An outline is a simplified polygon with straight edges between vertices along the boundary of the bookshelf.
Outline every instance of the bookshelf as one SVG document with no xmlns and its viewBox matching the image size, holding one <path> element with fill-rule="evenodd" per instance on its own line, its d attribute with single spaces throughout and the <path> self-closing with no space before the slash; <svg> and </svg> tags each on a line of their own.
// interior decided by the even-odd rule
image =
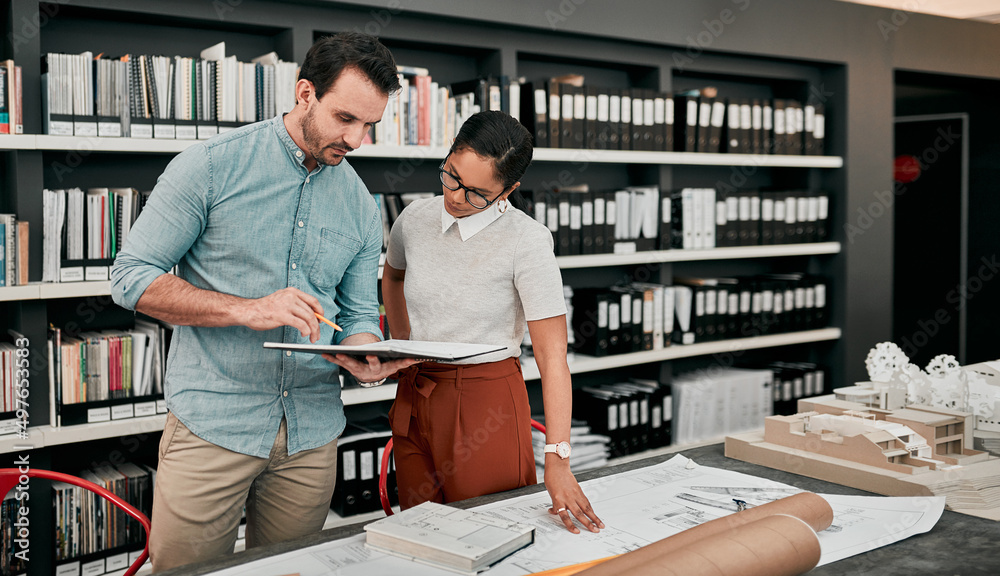
<svg viewBox="0 0 1000 576">
<path fill-rule="evenodd" d="M 42 345 L 47 324 L 68 302 L 110 295 L 109 282 L 41 284 L 41 187 L 108 186 L 113 178 L 125 185 L 151 186 L 165 162 L 197 141 L 53 136 L 40 134 L 39 57 L 48 52 L 162 53 L 196 57 L 200 50 L 223 39 L 242 62 L 274 49 L 282 59 L 301 62 L 313 40 L 324 33 L 345 29 L 367 29 L 379 8 L 364 2 L 311 3 L 243 2 L 220 15 L 210 3 L 191 0 L 132 3 L 121 0 L 83 0 L 67 5 L 14 0 L 2 18 L 4 32 L 14 32 L 22 20 L 59 8 L 42 28 L 13 54 L 25 69 L 25 135 L 0 137 L 0 155 L 5 165 L 18 167 L 0 178 L 3 205 L 33 223 L 30 285 L 0 289 L 0 318 Z M 397 11 L 378 33 L 400 63 L 429 67 L 434 78 L 447 83 L 485 74 L 542 78 L 581 70 L 594 85 L 676 91 L 687 83 L 721 82 L 756 95 L 807 94 L 810 87 L 825 83 L 836 91 L 828 107 L 833 115 L 845 113 L 848 95 L 842 79 L 843 65 L 818 56 L 807 62 L 763 50 L 747 56 L 707 52 L 683 75 L 672 65 L 675 46 L 684 46 L 684 35 L 643 43 L 613 38 L 601 32 L 556 33 L 527 16 L 500 16 L 499 26 L 471 13 L 458 20 L 415 10 Z M 835 204 L 833 230 L 846 214 L 846 136 L 842 118 L 828 130 L 828 156 L 803 156 L 538 148 L 524 187 L 542 190 L 568 170 L 574 180 L 602 188 L 656 183 L 664 190 L 726 182 L 737 167 L 750 173 L 746 187 L 828 188 Z M 843 279 L 845 246 L 836 232 L 832 241 L 821 243 L 558 257 L 566 282 L 572 285 L 610 285 L 642 268 L 666 283 L 675 274 L 723 274 L 736 267 L 740 273 L 799 270 Z M 670 361 L 741 349 L 759 350 L 817 343 L 824 345 L 810 356 L 835 366 L 842 364 L 846 292 L 838 285 L 831 303 L 832 327 L 822 330 L 698 344 L 601 358 L 575 357 L 569 366 L 573 375 L 606 371 L 623 375 L 638 367 L 661 367 L 660 375 L 670 377 Z M 154 443 L 164 416 L 57 428 L 48 425 L 48 390 L 33 386 L 30 438 L 34 466 L 60 469 L 59 450 L 87 450 L 98 442 L 147 433 Z M 424 191 L 436 185 L 436 162 L 447 154 L 447 148 L 373 145 L 351 153 L 351 162 L 373 192 Z M 355 407 L 392 400 L 396 387 L 389 385 L 373 389 L 343 391 L 344 405 Z M 58 179 L 51 166 L 72 152 L 83 153 L 83 161 L 66 182 Z M 32 524 L 36 550 L 48 550 L 51 522 L 42 515 Z M 413 170 L 397 190 L 390 190 L 385 174 L 406 165 Z M 16 454 L 25 442 L 0 437 L 0 454 Z M 41 557 L 31 563 L 31 574 L 51 574 L 51 564 Z M 538 371 L 526 361 L 525 378 L 537 389 Z M 37 499 L 44 502 L 46 492 L 40 486 Z M 43 381 L 40 371 L 33 382 Z"/>
</svg>

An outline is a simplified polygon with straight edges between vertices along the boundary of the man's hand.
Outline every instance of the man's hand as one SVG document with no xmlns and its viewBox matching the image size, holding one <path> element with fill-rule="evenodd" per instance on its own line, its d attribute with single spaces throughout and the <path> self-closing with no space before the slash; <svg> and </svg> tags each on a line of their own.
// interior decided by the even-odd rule
<svg viewBox="0 0 1000 576">
<path fill-rule="evenodd" d="M 287 326 L 297 329 L 303 337 L 309 337 L 310 342 L 316 343 L 320 336 L 320 326 L 315 314 L 322 314 L 323 310 L 318 299 L 296 288 L 288 287 L 259 299 L 245 300 L 234 312 L 238 323 L 258 331 Z"/>
<path fill-rule="evenodd" d="M 404 368 L 420 362 L 416 359 L 398 359 L 382 362 L 377 356 L 371 355 L 366 356 L 366 362 L 362 362 L 349 355 L 343 354 L 332 355 L 323 353 L 323 358 L 351 372 L 360 383 L 376 382 Z"/>
</svg>

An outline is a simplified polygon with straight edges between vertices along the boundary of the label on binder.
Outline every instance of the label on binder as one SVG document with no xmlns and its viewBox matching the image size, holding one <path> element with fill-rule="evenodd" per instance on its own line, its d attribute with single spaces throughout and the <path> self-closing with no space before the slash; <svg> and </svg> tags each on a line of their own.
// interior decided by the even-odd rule
<svg viewBox="0 0 1000 576">
<path fill-rule="evenodd" d="M 88 423 L 111 421 L 111 411 L 109 407 L 104 407 L 102 408 L 93 408 L 87 410 L 87 419 Z M 86 572 L 86 565 L 83 570 Z"/>
<path fill-rule="evenodd" d="M 151 416 L 156 414 L 156 402 L 142 402 L 134 404 L 134 413 L 135 417 Z"/>
<path fill-rule="evenodd" d="M 109 281 L 109 266 L 86 266 L 84 269 L 84 281 Z"/>
<path fill-rule="evenodd" d="M 84 271 L 82 266 L 76 266 L 72 267 L 60 268 L 60 282 L 79 282 L 84 281 Z"/>
<path fill-rule="evenodd" d="M 111 419 L 114 420 L 132 418 L 134 417 L 133 404 L 125 404 L 111 407 Z"/>
<path fill-rule="evenodd" d="M 207 139 L 219 134 L 219 130 L 217 126 L 211 125 L 197 125 L 197 139 Z"/>
<path fill-rule="evenodd" d="M 98 137 L 98 126 L 96 121 L 76 121 L 74 123 L 73 132 L 75 136 L 86 137 Z"/>
<path fill-rule="evenodd" d="M 74 126 L 72 121 L 49 121 L 48 126 L 47 134 L 51 135 L 68 136 L 74 136 Z"/>
<path fill-rule="evenodd" d="M 193 125 L 186 125 L 182 124 L 175 127 L 175 138 L 182 140 L 194 140 L 198 138 L 197 130 L 197 126 Z M 161 127 L 157 124 L 157 128 Z"/>
<path fill-rule="evenodd" d="M 175 139 L 176 135 L 175 126 L 172 124 L 154 124 L 153 128 L 153 137 L 157 139 Z"/>
<path fill-rule="evenodd" d="M 165 400 L 161 399 L 156 401 L 156 411 L 159 415 L 159 413 L 167 413 L 167 406 Z"/>
<path fill-rule="evenodd" d="M 152 124 L 144 123 L 135 123 L 133 122 L 130 127 L 130 134 L 132 138 L 147 139 L 153 139 L 153 128 Z"/>
<path fill-rule="evenodd" d="M 82 576 L 98 576 L 102 575 L 106 572 L 105 567 L 105 559 L 101 559 L 86 563 L 82 565 Z"/>
<path fill-rule="evenodd" d="M 79 561 L 63 564 L 56 567 L 55 576 L 80 576 L 80 570 L 81 566 Z"/>
<path fill-rule="evenodd" d="M 123 553 L 107 557 L 106 562 L 106 571 L 120 570 L 124 570 L 128 568 L 128 553 Z"/>
<path fill-rule="evenodd" d="M 121 137 L 121 126 L 120 122 L 98 122 L 98 135 L 101 137 Z"/>
</svg>

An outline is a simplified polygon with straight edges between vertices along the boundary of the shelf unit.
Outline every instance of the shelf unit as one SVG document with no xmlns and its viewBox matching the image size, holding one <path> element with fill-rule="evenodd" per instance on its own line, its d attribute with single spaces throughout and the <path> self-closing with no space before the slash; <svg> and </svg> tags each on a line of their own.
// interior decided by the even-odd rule
<svg viewBox="0 0 1000 576">
<path fill-rule="evenodd" d="M 533 162 L 577 162 L 581 161 L 614 164 L 637 164 L 703 166 L 746 166 L 800 168 L 842 168 L 843 158 L 836 156 L 818 156 L 673 152 L 538 148 L 533 155 Z M 158 153 L 177 154 L 200 141 L 192 140 L 81 137 L 41 135 L 0 135 L 0 150 L 73 151 L 120 153 Z M 407 159 L 414 158 L 442 159 L 448 154 L 448 147 L 368 145 L 351 152 L 348 159 L 355 158 Z"/>
<path fill-rule="evenodd" d="M 82 0 L 61 8 L 17 56 L 25 71 L 26 135 L 0 136 L 0 167 L 17 166 L 16 175 L 0 177 L 0 199 L 11 197 L 6 207 L 32 222 L 32 285 L 0 289 L 0 317 L 41 345 L 52 307 L 66 308 L 73 299 L 106 298 L 111 293 L 108 281 L 41 285 L 41 187 L 96 186 L 103 173 L 123 167 L 121 178 L 131 177 L 190 147 L 198 141 L 61 137 L 40 134 L 39 60 L 45 52 L 172 53 L 190 56 L 223 38 L 242 62 L 273 49 L 285 60 L 301 62 L 316 36 L 341 29 L 365 29 L 371 22 L 370 7 L 355 3 L 244 3 L 221 20 L 213 7 L 197 0 L 155 1 L 136 5 L 125 0 Z M 672 67 L 674 50 L 664 44 L 625 42 L 594 35 L 566 35 L 525 23 L 499 30 L 476 19 L 447 21 L 401 10 L 379 35 L 401 63 L 427 66 L 435 78 L 447 83 L 480 74 L 543 77 L 581 70 L 594 85 L 680 91 L 691 78 Z M 562 180 L 562 171 L 568 170 L 574 183 L 591 182 L 596 188 L 657 183 L 663 190 L 725 182 L 731 173 L 749 174 L 747 186 L 827 187 L 833 191 L 835 219 L 843 216 L 845 134 L 841 124 L 829 128 L 830 156 L 804 156 L 584 150 L 538 148 L 524 186 L 537 189 Z M 557 261 L 569 283 L 580 282 L 583 270 L 590 276 L 583 281 L 611 283 L 636 269 L 653 270 L 665 282 L 678 270 L 719 271 L 733 266 L 763 271 L 799 269 L 839 276 L 843 267 L 842 243 L 833 241 L 813 244 L 666 251 L 558 257 Z M 835 93 L 830 109 L 847 110 L 840 68 L 818 58 L 811 63 L 768 57 L 766 51 L 752 58 L 705 53 L 692 68 L 709 80 L 752 78 L 751 84 L 801 92 L 824 81 Z M 669 376 L 669 361 L 735 351 L 819 343 L 828 346 L 822 358 L 837 359 L 842 327 L 821 330 L 697 344 L 602 358 L 574 357 L 569 366 L 573 375 L 661 366 L 661 375 Z M 37 384 L 33 389 L 32 422 L 27 441 L 0 436 L 0 453 L 14 453 L 31 443 L 33 465 L 58 468 L 52 451 L 162 429 L 164 416 L 59 428 L 47 425 L 47 391 Z M 436 184 L 436 162 L 447 154 L 446 148 L 365 146 L 351 154 L 351 162 L 374 193 L 386 191 L 385 174 L 406 166 L 414 171 L 398 191 L 423 191 Z M 345 405 L 359 407 L 393 399 L 395 385 L 369 389 L 347 389 L 342 394 Z M 10 12 L 0 16 L 6 33 L 25 18 L 39 17 L 39 3 L 34 0 L 12 0 Z M 52 175 L 51 165 L 76 152 L 84 160 L 66 182 Z M 847 299 L 835 289 L 833 326 L 841 326 L 837 312 Z M 538 370 L 526 359 L 524 375 L 537 388 Z M 34 534 L 50 533 L 48 519 L 33 521 Z M 32 574 L 48 573 L 49 563 L 39 559 L 30 566 Z M 44 551 L 47 541 L 38 536 L 34 546 Z M 39 487 L 32 498 L 42 501 L 46 494 Z M 39 372 L 32 383 L 40 383 L 45 376 Z M 660 450 L 677 451 L 685 447 L 673 446 Z"/>
</svg>

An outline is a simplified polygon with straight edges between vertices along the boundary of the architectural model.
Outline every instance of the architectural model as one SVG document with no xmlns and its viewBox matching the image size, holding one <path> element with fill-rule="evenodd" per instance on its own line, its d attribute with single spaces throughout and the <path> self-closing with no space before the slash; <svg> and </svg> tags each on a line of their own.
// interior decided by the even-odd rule
<svg viewBox="0 0 1000 576">
<path fill-rule="evenodd" d="M 871 381 L 835 390 L 832 395 L 799 400 L 797 415 L 766 417 L 764 431 L 737 435 L 726 438 L 726 456 L 884 494 L 900 496 L 944 495 L 949 509 L 1000 521 L 1000 460 L 981 448 L 996 450 L 1000 431 L 1000 360 L 960 368 L 952 356 L 936 356 L 925 371 L 915 367 L 896 345 L 884 342 L 872 350 L 865 364 Z"/>
</svg>

